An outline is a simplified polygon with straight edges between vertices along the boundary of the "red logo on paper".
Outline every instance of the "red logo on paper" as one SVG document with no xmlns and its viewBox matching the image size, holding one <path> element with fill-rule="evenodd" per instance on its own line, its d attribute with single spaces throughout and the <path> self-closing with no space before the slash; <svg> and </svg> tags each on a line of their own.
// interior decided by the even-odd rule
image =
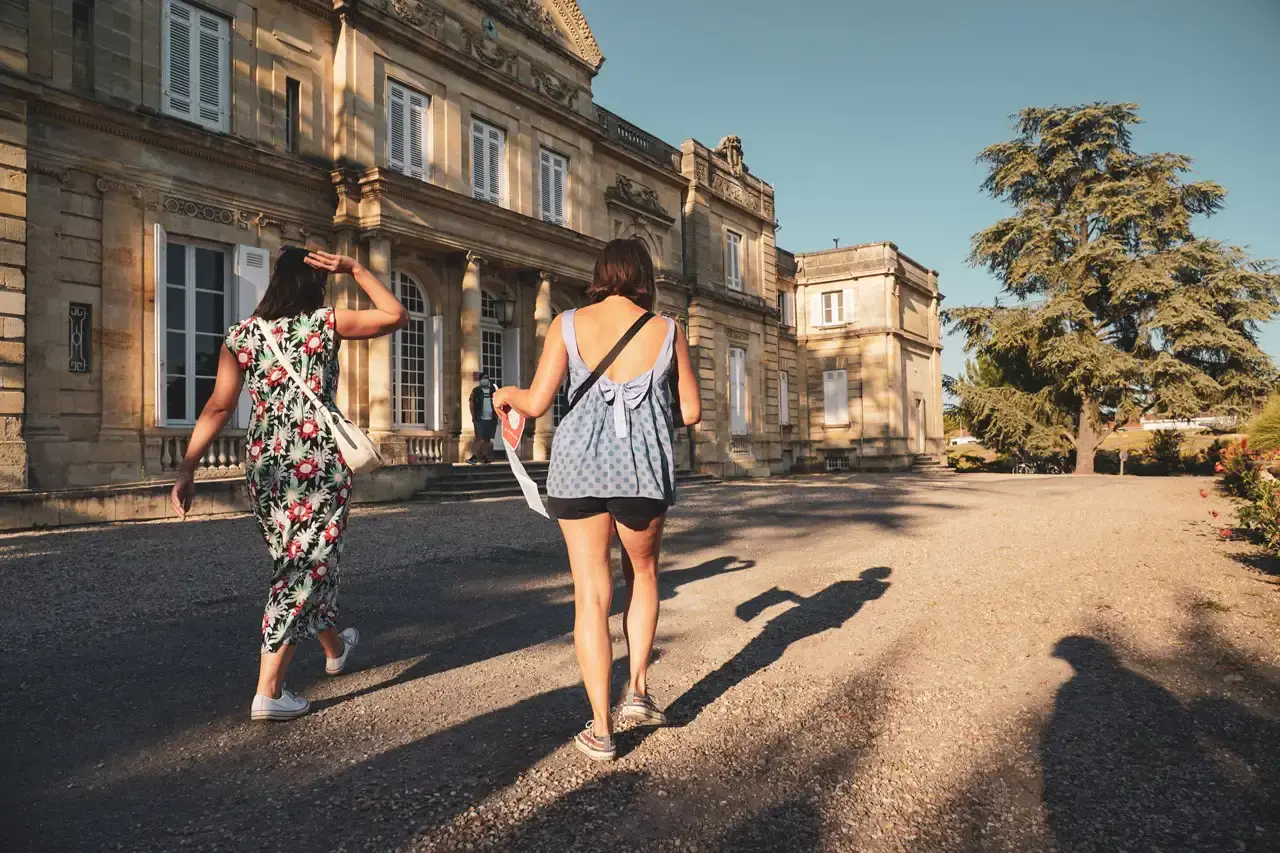
<svg viewBox="0 0 1280 853">
<path fill-rule="evenodd" d="M 518 449 L 525 425 L 525 418 L 513 408 L 502 415 L 501 419 L 502 437 L 507 446 L 513 450 Z"/>
</svg>

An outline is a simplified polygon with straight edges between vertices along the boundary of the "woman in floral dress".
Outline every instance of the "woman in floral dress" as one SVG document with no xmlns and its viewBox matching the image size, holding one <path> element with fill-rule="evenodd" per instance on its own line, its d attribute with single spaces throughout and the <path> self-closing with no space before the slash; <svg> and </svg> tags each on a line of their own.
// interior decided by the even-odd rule
<svg viewBox="0 0 1280 853">
<path fill-rule="evenodd" d="M 273 354 L 263 335 L 272 334 L 280 351 L 310 390 L 332 408 L 338 380 L 338 349 L 341 340 L 370 338 L 388 334 L 403 325 L 407 312 L 383 283 L 350 258 L 287 246 L 277 260 L 268 289 L 250 319 L 231 328 L 225 338 L 214 389 L 197 422 L 171 495 L 176 510 L 185 517 L 194 496 L 194 469 L 234 412 L 246 380 L 252 412 L 247 437 L 246 475 L 252 506 L 275 566 L 263 620 L 259 680 L 251 711 L 252 719 L 289 720 L 309 712 L 309 701 L 283 689 L 283 679 L 298 642 L 316 637 L 326 653 L 326 672 L 334 676 L 343 672 L 360 635 L 354 627 L 337 631 L 339 568 L 353 477 L 313 403 Z M 328 273 L 349 273 L 375 304 L 372 310 L 333 309 L 323 306 Z"/>
</svg>

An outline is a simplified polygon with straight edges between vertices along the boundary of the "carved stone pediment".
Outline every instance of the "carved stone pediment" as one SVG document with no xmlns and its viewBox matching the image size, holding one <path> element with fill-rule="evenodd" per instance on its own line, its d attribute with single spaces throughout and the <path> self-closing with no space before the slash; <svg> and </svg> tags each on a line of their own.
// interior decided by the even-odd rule
<svg viewBox="0 0 1280 853">
<path fill-rule="evenodd" d="M 406 23 L 424 32 L 431 37 L 439 39 L 444 20 L 444 9 L 422 0 L 378 0 L 377 5 L 384 11 L 397 17 Z"/>
<path fill-rule="evenodd" d="M 493 69 L 513 77 L 517 76 L 517 54 L 495 41 L 484 37 L 480 32 L 465 25 L 461 25 L 460 30 L 465 50 L 474 58 Z"/>
<path fill-rule="evenodd" d="M 496 16 L 557 44 L 580 58 L 594 69 L 598 69 L 605 59 L 582 11 L 575 0 L 475 0 L 480 7 L 492 11 Z"/>
<path fill-rule="evenodd" d="M 674 217 L 664 208 L 656 191 L 619 173 L 614 184 L 606 188 L 605 193 L 606 202 L 620 204 L 653 216 L 668 224 L 674 221 Z"/>
</svg>

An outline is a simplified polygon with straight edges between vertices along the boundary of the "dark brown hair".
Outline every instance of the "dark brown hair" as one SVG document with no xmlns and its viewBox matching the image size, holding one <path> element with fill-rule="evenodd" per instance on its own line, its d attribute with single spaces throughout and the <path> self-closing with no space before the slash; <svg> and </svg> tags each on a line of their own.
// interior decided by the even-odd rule
<svg viewBox="0 0 1280 853">
<path fill-rule="evenodd" d="M 597 303 L 612 295 L 626 297 L 645 310 L 652 310 L 656 291 L 654 267 L 647 247 L 638 239 L 616 239 L 607 243 L 601 252 L 595 265 L 593 280 L 586 292 L 589 303 Z"/>
<path fill-rule="evenodd" d="M 254 312 L 254 316 L 268 321 L 310 313 L 323 307 L 328 273 L 304 263 L 308 253 L 308 249 L 287 245 L 281 251 L 275 263 L 267 290 Z"/>
</svg>

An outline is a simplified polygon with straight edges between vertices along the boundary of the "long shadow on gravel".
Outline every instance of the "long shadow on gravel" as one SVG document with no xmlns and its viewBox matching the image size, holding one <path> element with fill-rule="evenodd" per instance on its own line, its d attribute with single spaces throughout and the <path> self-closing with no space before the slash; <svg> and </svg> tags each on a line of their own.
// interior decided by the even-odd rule
<svg viewBox="0 0 1280 853">
<path fill-rule="evenodd" d="M 1110 645 L 1092 637 L 1068 636 L 1058 643 L 1053 654 L 1074 666 L 1075 674 L 1057 693 L 1054 711 L 1041 746 L 1045 803 L 1052 832 L 1063 850 L 1095 851 L 1130 850 L 1198 851 L 1273 850 L 1280 833 L 1280 801 L 1277 772 L 1280 767 L 1280 726 L 1228 698 L 1197 700 L 1186 706 L 1159 684 L 1122 666 Z"/>
<path fill-rule="evenodd" d="M 735 611 L 738 618 L 748 622 L 770 607 L 787 601 L 795 605 L 772 619 L 761 632 L 730 660 L 701 679 L 673 702 L 666 711 L 672 726 L 687 725 L 705 708 L 752 675 L 779 660 L 790 645 L 811 636 L 841 627 L 868 603 L 883 596 L 890 586 L 885 580 L 892 573 L 889 567 L 874 567 L 861 572 L 858 580 L 839 580 L 807 598 L 775 587 L 739 605 Z M 619 735 L 626 749 L 634 749 L 653 729 L 634 729 Z"/>
</svg>

